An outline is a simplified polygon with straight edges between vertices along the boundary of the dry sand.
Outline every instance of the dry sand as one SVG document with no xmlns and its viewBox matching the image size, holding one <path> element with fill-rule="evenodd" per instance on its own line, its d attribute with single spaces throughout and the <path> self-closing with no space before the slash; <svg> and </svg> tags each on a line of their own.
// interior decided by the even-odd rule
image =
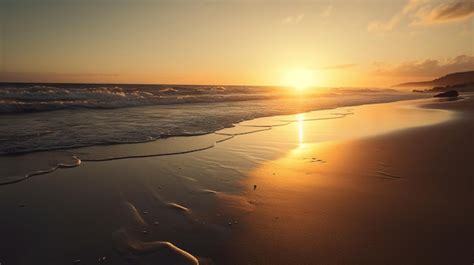
<svg viewBox="0 0 474 265">
<path fill-rule="evenodd" d="M 474 100 L 465 100 L 432 104 L 426 107 L 447 109 L 459 112 L 454 119 L 437 125 L 410 129 L 364 139 L 307 145 L 297 152 L 292 152 L 253 170 L 246 186 L 257 185 L 257 189 L 250 198 L 260 202 L 254 214 L 243 217 L 241 230 L 234 237 L 228 253 L 233 257 L 229 264 L 471 264 L 474 260 Z"/>
</svg>

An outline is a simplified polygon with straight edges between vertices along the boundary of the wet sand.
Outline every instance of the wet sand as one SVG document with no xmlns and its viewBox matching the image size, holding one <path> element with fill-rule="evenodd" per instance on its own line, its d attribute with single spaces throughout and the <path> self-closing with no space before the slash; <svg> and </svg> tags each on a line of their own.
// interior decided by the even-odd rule
<svg viewBox="0 0 474 265">
<path fill-rule="evenodd" d="M 369 138 L 346 141 L 303 145 L 300 149 L 294 149 L 282 157 L 254 169 L 246 180 L 247 186 L 257 185 L 257 189 L 248 197 L 260 203 L 254 214 L 242 217 L 240 230 L 234 237 L 228 253 L 234 258 L 229 264 L 470 264 L 474 259 L 474 166 L 474 142 L 472 136 L 474 129 L 474 105 L 472 101 L 431 104 L 425 107 L 446 109 L 457 111 L 458 115 L 451 121 L 432 126 L 411 129 Z"/>
<path fill-rule="evenodd" d="M 65 168 L 0 187 L 0 263 L 5 264 L 205 264 L 470 264 L 474 259 L 474 187 L 472 178 L 474 157 L 474 99 L 446 102 L 435 100 L 379 104 L 252 120 L 211 135 L 133 145 L 92 147 L 73 151 L 85 160 L 79 167 Z M 13 166 L 20 166 L 45 155 L 39 153 L 7 161 Z M 191 149 L 201 149 L 197 152 L 183 152 Z M 176 152 L 180 154 L 152 156 Z"/>
</svg>

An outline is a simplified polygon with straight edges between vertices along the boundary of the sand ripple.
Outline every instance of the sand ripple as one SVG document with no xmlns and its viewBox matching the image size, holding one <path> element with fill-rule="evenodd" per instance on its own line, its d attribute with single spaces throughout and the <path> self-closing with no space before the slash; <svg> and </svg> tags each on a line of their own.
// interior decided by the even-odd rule
<svg viewBox="0 0 474 265">
<path fill-rule="evenodd" d="M 147 226 L 147 224 L 139 212 L 133 204 L 129 202 L 125 202 L 125 206 L 126 206 L 131 217 L 134 223 L 135 224 L 139 226 Z"/>
<path fill-rule="evenodd" d="M 174 209 L 182 212 L 189 213 L 190 213 L 190 209 L 181 205 L 178 205 L 180 204 L 169 202 L 171 203 L 166 203 L 166 205 L 172 209 Z"/>
<path fill-rule="evenodd" d="M 166 241 L 155 241 L 145 242 L 133 237 L 126 229 L 121 229 L 115 233 L 115 237 L 117 245 L 117 249 L 122 253 L 128 255 L 141 256 L 145 255 L 160 254 L 160 259 L 163 259 L 166 263 L 163 264 L 190 265 L 199 265 L 199 260 L 194 256 L 188 252 L 170 242 Z"/>
<path fill-rule="evenodd" d="M 400 179 L 401 177 L 394 174 L 383 171 L 379 171 L 381 170 L 377 171 L 376 170 L 377 177 L 382 178 L 396 179 Z"/>
</svg>

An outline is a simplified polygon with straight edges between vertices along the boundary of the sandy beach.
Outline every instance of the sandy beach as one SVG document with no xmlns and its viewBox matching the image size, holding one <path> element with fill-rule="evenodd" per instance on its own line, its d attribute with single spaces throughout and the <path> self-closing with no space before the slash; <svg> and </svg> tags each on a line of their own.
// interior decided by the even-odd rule
<svg viewBox="0 0 474 265">
<path fill-rule="evenodd" d="M 255 119 L 243 122 L 236 126 L 203 136 L 175 137 L 148 143 L 91 147 L 62 151 L 77 155 L 82 164 L 71 168 L 63 168 L 0 187 L 0 261 L 1 265 L 18 264 L 378 264 L 470 264 L 474 261 L 474 186 L 473 182 L 474 142 L 474 97 L 467 95 L 456 101 L 428 99 L 366 105 Z M 2 167 L 28 168 L 31 163 L 55 162 L 53 151 L 28 154 L 2 159 Z"/>
<path fill-rule="evenodd" d="M 313 0 L 103 0 L 85 1 L 63 0 L 0 0 L 0 265 L 448 265 L 474 265 L 474 0 L 384 0 L 331 1 Z"/>
</svg>

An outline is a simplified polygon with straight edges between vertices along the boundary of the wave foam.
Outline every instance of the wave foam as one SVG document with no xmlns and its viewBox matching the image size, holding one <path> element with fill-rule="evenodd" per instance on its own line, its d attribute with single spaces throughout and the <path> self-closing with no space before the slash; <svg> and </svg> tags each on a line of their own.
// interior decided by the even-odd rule
<svg viewBox="0 0 474 265">
<path fill-rule="evenodd" d="M 14 154 L 102 145 L 148 142 L 173 136 L 186 136 L 207 134 L 226 128 L 231 127 L 240 122 L 260 117 L 306 112 L 311 110 L 332 108 L 369 103 L 376 103 L 420 97 L 420 95 L 412 93 L 402 93 L 390 91 L 379 92 L 335 90 L 328 94 L 316 94 L 303 97 L 283 96 L 281 89 L 265 87 L 174 86 L 94 85 L 22 85 L 2 84 L 0 90 L 0 155 Z M 343 117 L 346 113 L 339 113 L 330 118 Z M 36 112 L 40 110 L 59 110 L 52 112 Z M 34 112 L 20 115 L 16 114 L 27 111 Z M 290 121 L 277 121 L 282 125 Z M 145 157 L 138 153 L 135 157 Z M 263 130 L 266 126 L 257 126 Z"/>
</svg>

